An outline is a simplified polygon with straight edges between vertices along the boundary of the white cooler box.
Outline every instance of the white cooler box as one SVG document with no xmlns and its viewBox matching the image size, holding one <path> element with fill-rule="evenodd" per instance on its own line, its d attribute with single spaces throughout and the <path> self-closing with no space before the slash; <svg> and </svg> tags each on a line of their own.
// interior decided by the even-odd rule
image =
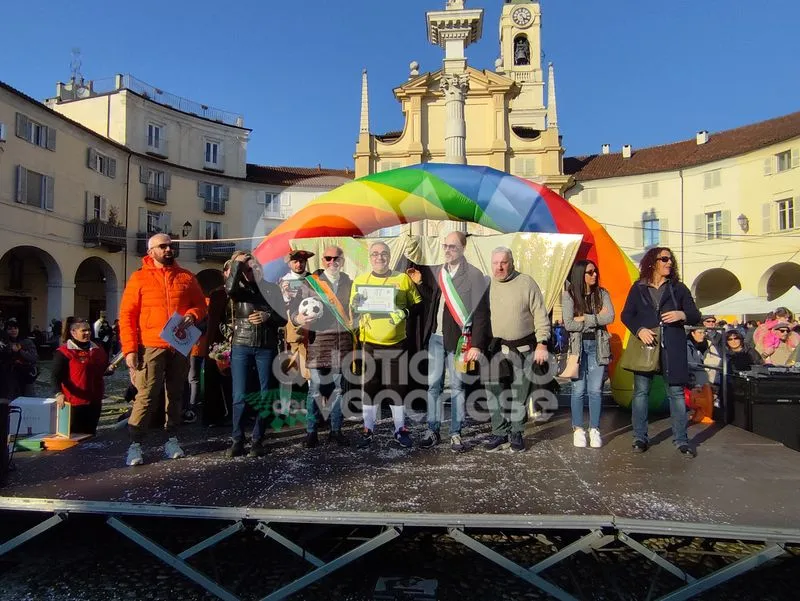
<svg viewBox="0 0 800 601">
<path fill-rule="evenodd" d="M 19 397 L 10 403 L 11 407 L 19 407 L 22 413 L 19 434 L 21 437 L 42 434 L 53 434 L 56 430 L 56 403 L 54 398 Z M 15 435 L 17 431 L 16 415 L 10 416 L 9 435 Z"/>
</svg>

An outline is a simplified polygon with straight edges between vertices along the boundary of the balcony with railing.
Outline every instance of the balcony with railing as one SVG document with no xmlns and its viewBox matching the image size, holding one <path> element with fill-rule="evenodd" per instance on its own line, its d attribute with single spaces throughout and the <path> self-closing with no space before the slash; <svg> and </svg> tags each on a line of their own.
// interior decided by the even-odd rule
<svg viewBox="0 0 800 601">
<path fill-rule="evenodd" d="M 202 262 L 208 260 L 213 260 L 223 262 L 230 258 L 235 250 L 235 243 L 229 242 L 212 242 L 198 241 L 196 247 L 196 258 L 197 262 Z"/>
<path fill-rule="evenodd" d="M 161 185 L 146 184 L 145 196 L 145 200 L 149 202 L 165 205 L 167 202 L 167 188 Z"/>
<path fill-rule="evenodd" d="M 147 233 L 143 232 L 137 232 L 137 255 L 143 256 L 147 254 L 147 244 L 149 238 L 159 232 L 151 232 Z M 180 248 L 176 240 L 173 237 L 172 243 L 176 245 L 173 250 L 174 255 L 177 259 L 180 253 Z M 166 234 L 172 237 L 172 234 Z"/>
<path fill-rule="evenodd" d="M 103 221 L 96 219 L 84 223 L 83 237 L 84 245 L 88 247 L 104 247 L 110 252 L 118 252 L 126 248 L 126 231 L 125 227 Z"/>
</svg>

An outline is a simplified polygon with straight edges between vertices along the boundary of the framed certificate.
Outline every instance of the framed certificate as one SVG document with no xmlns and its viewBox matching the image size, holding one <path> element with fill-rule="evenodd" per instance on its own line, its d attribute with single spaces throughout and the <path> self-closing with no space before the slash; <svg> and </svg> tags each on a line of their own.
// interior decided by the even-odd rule
<svg viewBox="0 0 800 601">
<path fill-rule="evenodd" d="M 396 310 L 395 302 L 396 288 L 392 286 L 368 285 L 356 285 L 356 294 L 361 296 L 363 301 L 353 308 L 357 313 L 390 313 Z"/>
</svg>

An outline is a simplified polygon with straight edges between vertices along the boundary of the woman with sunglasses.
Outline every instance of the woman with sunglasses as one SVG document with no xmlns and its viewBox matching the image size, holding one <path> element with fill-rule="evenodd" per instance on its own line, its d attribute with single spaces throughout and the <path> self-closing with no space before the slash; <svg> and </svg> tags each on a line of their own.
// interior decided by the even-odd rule
<svg viewBox="0 0 800 601">
<path fill-rule="evenodd" d="M 701 320 L 701 315 L 689 290 L 680 280 L 674 255 L 668 247 L 654 247 L 647 251 L 640 262 L 640 275 L 629 291 L 621 317 L 627 329 L 645 345 L 660 344 L 660 372 L 666 383 L 672 421 L 673 442 L 681 454 L 689 458 L 697 455 L 688 442 L 686 409 L 684 397 L 684 387 L 689 383 L 689 370 L 686 347 L 685 325 L 698 325 Z M 634 386 L 632 404 L 633 452 L 642 453 L 648 449 L 648 422 L 649 394 L 655 372 L 634 372 Z"/>
<path fill-rule="evenodd" d="M 733 329 L 726 332 L 724 336 L 725 340 L 728 365 L 728 373 L 732 373 L 744 371 L 749 371 L 753 365 L 762 365 L 764 362 L 760 354 L 752 347 L 745 343 L 743 336 L 739 330 Z"/>
<path fill-rule="evenodd" d="M 569 332 L 569 354 L 579 356 L 579 371 L 577 379 L 572 379 L 571 405 L 574 447 L 587 447 L 586 433 L 584 426 L 584 399 L 588 396 L 589 414 L 589 443 L 592 448 L 601 448 L 600 420 L 602 391 L 606 368 L 611 358 L 610 337 L 605 326 L 613 322 L 615 313 L 609 293 L 599 285 L 599 270 L 594 262 L 579 259 L 572 267 L 566 289 L 562 295 L 562 309 L 565 329 Z"/>
</svg>

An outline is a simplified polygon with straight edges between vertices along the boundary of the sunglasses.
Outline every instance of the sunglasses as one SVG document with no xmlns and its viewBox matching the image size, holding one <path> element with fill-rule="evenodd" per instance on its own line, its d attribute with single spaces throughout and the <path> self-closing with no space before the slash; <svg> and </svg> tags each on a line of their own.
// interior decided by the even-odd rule
<svg viewBox="0 0 800 601">
<path fill-rule="evenodd" d="M 390 257 L 390 253 L 388 252 L 374 252 L 369 255 L 372 258 L 388 258 Z"/>
<path fill-rule="evenodd" d="M 161 250 L 172 249 L 174 249 L 173 250 L 177 248 L 177 244 L 173 243 L 168 243 L 170 244 L 160 244 L 152 248 L 157 248 Z"/>
<path fill-rule="evenodd" d="M 780 329 L 776 329 L 775 331 L 783 333 L 787 333 L 791 330 L 784 328 L 778 328 Z"/>
<path fill-rule="evenodd" d="M 669 256 L 659 256 L 661 257 L 657 257 L 657 260 L 662 262 L 665 263 L 669 262 L 673 262 L 673 258 Z"/>
<path fill-rule="evenodd" d="M 337 260 L 341 258 L 341 255 L 338 255 L 334 256 L 323 256 L 323 259 L 327 262 L 332 262 Z"/>
<path fill-rule="evenodd" d="M 598 272 L 595 270 L 586 270 L 585 273 L 585 275 L 587 275 L 591 276 L 596 274 Z"/>
<path fill-rule="evenodd" d="M 702 322 L 704 323 L 709 323 L 714 324 L 716 323 L 716 319 L 707 319 Z"/>
<path fill-rule="evenodd" d="M 461 246 L 454 244 L 442 244 L 442 246 L 443 250 L 448 251 L 455 251 L 460 250 Z"/>
</svg>

